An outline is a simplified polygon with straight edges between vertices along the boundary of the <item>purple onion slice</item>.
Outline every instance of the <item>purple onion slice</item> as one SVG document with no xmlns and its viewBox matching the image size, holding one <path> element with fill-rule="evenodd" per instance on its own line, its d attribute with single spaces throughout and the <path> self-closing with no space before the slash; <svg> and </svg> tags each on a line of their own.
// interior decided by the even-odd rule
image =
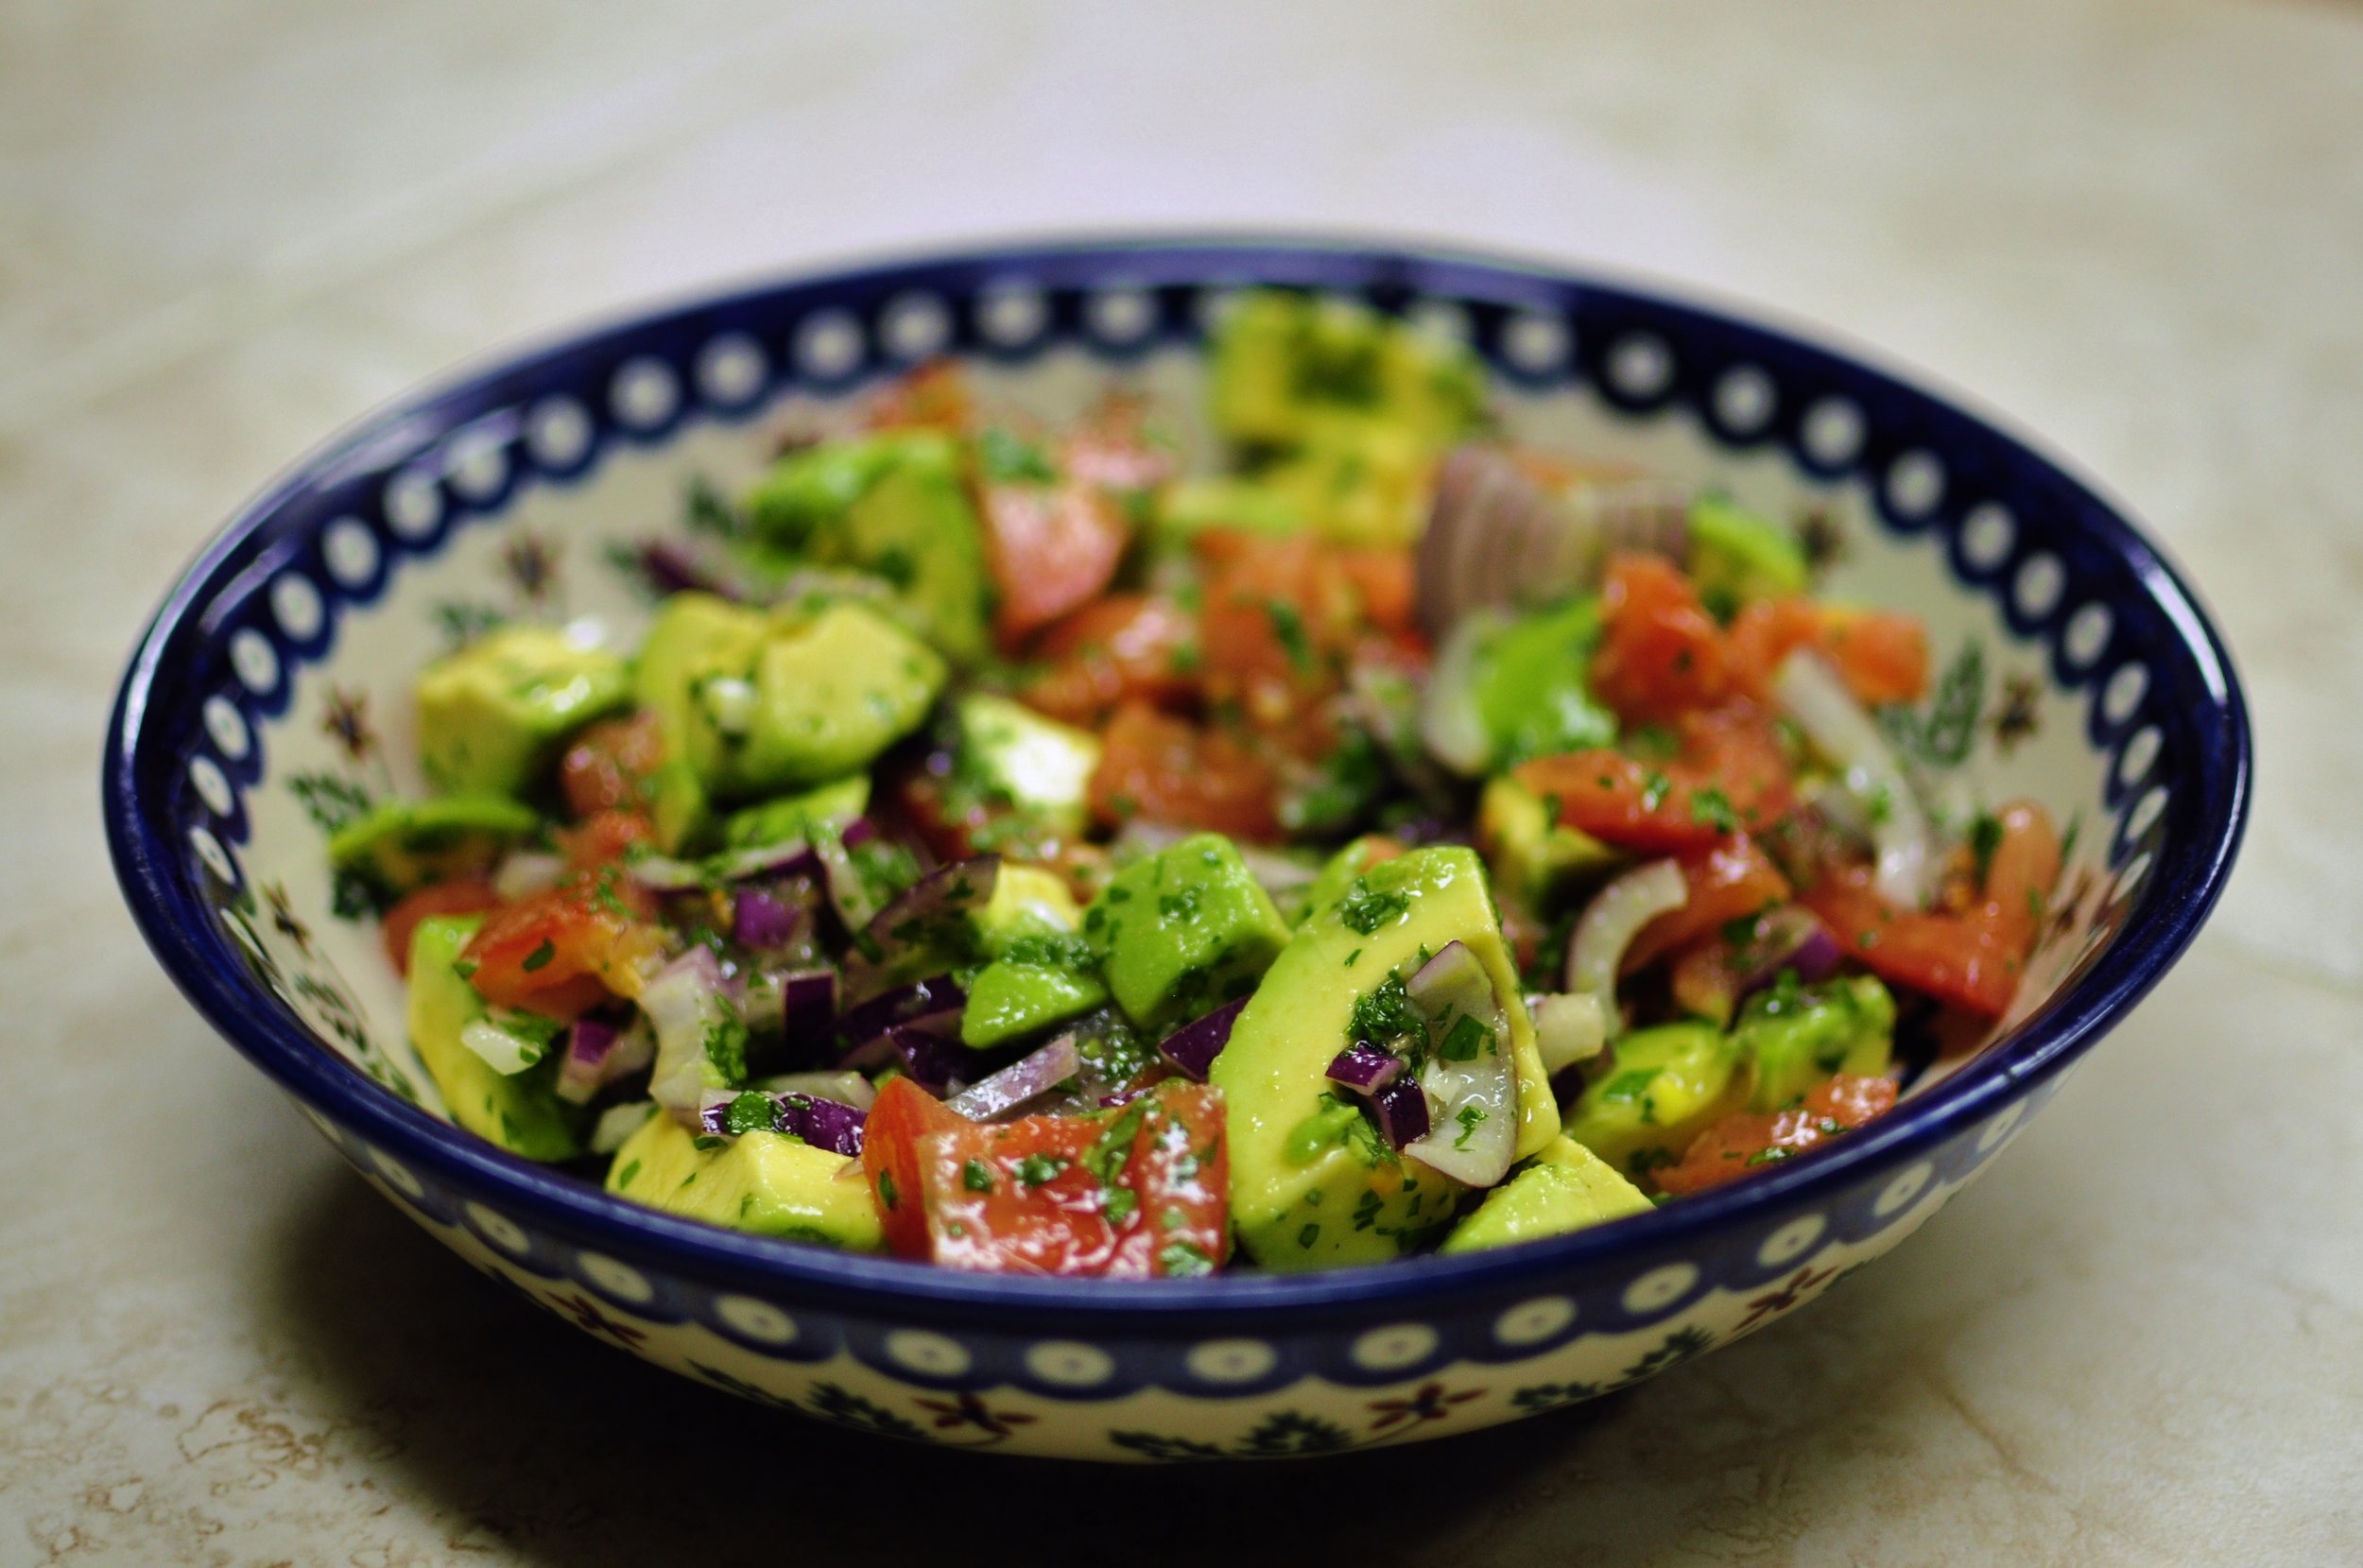
<svg viewBox="0 0 2363 1568">
<path fill-rule="evenodd" d="M 897 1029 L 906 1028 L 940 1036 L 955 1032 L 967 1001 L 966 992 L 947 974 L 940 974 L 888 991 L 846 1011 L 837 1024 L 837 1038 L 846 1045 L 837 1065 L 869 1068 L 884 1065 L 892 1053 L 888 1037 Z"/>
<path fill-rule="evenodd" d="M 1227 1004 L 1182 1026 L 1158 1043 L 1158 1053 L 1179 1072 L 1195 1081 L 1204 1082 L 1214 1060 L 1226 1046 L 1237 1019 L 1249 1000 L 1244 997 Z"/>
<path fill-rule="evenodd" d="M 1661 915 L 1682 908 L 1688 901 L 1688 887 L 1678 862 L 1663 858 L 1622 873 L 1596 894 L 1580 918 L 1570 939 L 1564 977 L 1567 991 L 1598 995 L 1613 1006 L 1617 977 L 1625 953 L 1643 927 Z"/>
<path fill-rule="evenodd" d="M 1013 1114 L 1045 1095 L 1080 1071 L 1081 1060 L 1074 1034 L 1063 1035 L 949 1100 L 949 1108 L 974 1120 L 991 1121 Z"/>
<path fill-rule="evenodd" d="M 760 887 L 742 889 L 733 900 L 733 937 L 739 945 L 755 950 L 777 950 L 788 946 L 801 933 L 802 924 L 800 912 Z"/>
<path fill-rule="evenodd" d="M 1532 994 L 1526 999 L 1535 1029 L 1538 1050 L 1545 1074 L 1554 1078 L 1562 1072 L 1597 1055 L 1604 1049 L 1609 1028 L 1608 1008 L 1605 999 L 1590 993 L 1562 992 Z"/>
<path fill-rule="evenodd" d="M 1426 1137 L 1430 1129 L 1430 1114 L 1426 1097 L 1417 1082 L 1407 1077 L 1400 1077 L 1380 1090 L 1371 1104 L 1380 1130 L 1391 1147 L 1403 1151 Z"/>
<path fill-rule="evenodd" d="M 874 951 L 882 960 L 936 943 L 948 927 L 991 901 L 999 875 L 1000 856 L 989 854 L 939 866 L 880 909 L 863 928 Z"/>
<path fill-rule="evenodd" d="M 1417 1082 L 1429 1103 L 1434 1124 L 1428 1133 L 1405 1146 L 1404 1153 L 1471 1187 L 1489 1187 L 1501 1180 L 1514 1160 L 1518 1128 L 1517 1082 L 1509 1022 L 1484 963 L 1463 942 L 1450 942 L 1409 978 L 1406 991 L 1429 1020 L 1431 1050 Z"/>
<path fill-rule="evenodd" d="M 893 1057 L 906 1075 L 937 1097 L 943 1097 L 961 1086 L 974 1063 L 974 1055 L 957 1042 L 931 1032 L 907 1027 L 895 1029 L 888 1038 Z"/>
<path fill-rule="evenodd" d="M 1398 1078 L 1406 1065 L 1402 1059 L 1369 1042 L 1356 1042 L 1333 1060 L 1324 1075 L 1329 1080 L 1368 1096 L 1372 1096 Z"/>
</svg>

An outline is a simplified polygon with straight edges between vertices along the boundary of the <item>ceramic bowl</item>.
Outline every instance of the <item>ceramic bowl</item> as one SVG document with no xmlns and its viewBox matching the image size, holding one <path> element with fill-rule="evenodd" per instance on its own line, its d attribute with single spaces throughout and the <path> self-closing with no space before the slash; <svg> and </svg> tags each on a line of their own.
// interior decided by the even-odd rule
<svg viewBox="0 0 2363 1568">
<path fill-rule="evenodd" d="M 124 677 L 105 760 L 106 812 L 121 884 L 150 944 L 195 1004 L 385 1197 L 474 1266 L 578 1328 L 719 1389 L 871 1432 L 939 1443 L 1142 1462 L 1302 1455 L 1431 1438 L 1551 1409 L 1642 1380 L 1790 1313 L 1906 1236 L 1991 1162 L 2186 946 L 2224 884 L 2247 809 L 2251 742 L 2234 669 L 2195 597 L 2119 509 L 1984 416 L 1799 334 L 1563 270 L 1350 244 L 1157 241 L 986 250 L 752 287 L 609 325 L 476 369 L 377 415 L 305 459 L 237 515 L 172 588 Z M 1501 419 L 1516 435 L 1724 487 L 1761 510 L 1802 521 L 1837 593 L 1924 614 L 1945 679 L 1928 739 L 1987 800 L 2033 795 L 2073 834 L 2066 873 L 2018 1007 L 1983 1051 L 1923 1074 L 1893 1114 L 1826 1150 L 1662 1211 L 1519 1249 L 1318 1274 L 1123 1284 L 975 1275 L 733 1234 L 630 1205 L 456 1131 L 405 1037 L 400 991 L 369 923 L 337 907 L 320 829 L 365 799 L 416 787 L 406 693 L 414 670 L 483 616 L 595 617 L 626 639 L 647 613 L 630 546 L 679 527 L 685 486 L 749 480 L 784 433 L 824 426 L 885 376 L 937 353 L 965 360 L 991 399 L 1059 419 L 1119 382 L 1163 401 L 1196 444 L 1205 335 L 1230 290 L 1254 283 L 1354 296 L 1468 340 L 1493 369 Z"/>
</svg>

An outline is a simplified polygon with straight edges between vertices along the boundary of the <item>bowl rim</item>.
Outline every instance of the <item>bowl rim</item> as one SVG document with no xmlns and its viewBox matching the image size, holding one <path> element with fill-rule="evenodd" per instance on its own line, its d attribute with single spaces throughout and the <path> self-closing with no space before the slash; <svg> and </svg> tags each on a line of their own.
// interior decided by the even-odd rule
<svg viewBox="0 0 2363 1568">
<path fill-rule="evenodd" d="M 1107 1319 L 1111 1328 L 1213 1318 L 1231 1324 L 1381 1304 L 1390 1309 L 1645 1261 L 1849 1189 L 1879 1169 L 1933 1150 L 2068 1065 L 2134 1007 L 2187 948 L 2221 893 L 2245 830 L 2252 795 L 2253 743 L 2244 696 L 2227 646 L 2196 594 L 2122 504 L 2003 414 L 1881 352 L 1772 308 L 1613 267 L 1375 234 L 1161 231 L 1089 237 L 957 242 L 846 264 L 794 267 L 603 315 L 492 349 L 374 408 L 286 466 L 215 532 L 181 571 L 142 631 L 112 704 L 102 767 L 103 815 L 118 882 L 144 938 L 175 983 L 216 1032 L 289 1092 L 357 1136 L 464 1193 L 483 1193 L 537 1225 L 624 1255 L 657 1256 L 677 1274 L 793 1297 L 874 1298 L 972 1320 Z M 2057 480 L 2078 507 L 2078 529 L 2128 569 L 2175 629 L 2168 645 L 2193 664 L 2222 714 L 2193 770 L 2214 807 L 2189 840 L 2165 846 L 2124 924 L 2093 964 L 2009 1035 L 1866 1129 L 1806 1159 L 1654 1212 L 1521 1246 L 1453 1257 L 1431 1255 L 1295 1275 L 1248 1270 L 1199 1279 L 1123 1282 L 974 1273 L 733 1232 L 643 1207 L 498 1149 L 377 1085 L 285 1014 L 277 999 L 205 942 L 215 922 L 173 871 L 177 840 L 139 791 L 140 769 L 173 686 L 168 649 L 216 634 L 201 623 L 225 564 L 322 475 L 444 438 L 508 396 L 509 383 L 552 373 L 630 334 L 755 306 L 785 294 L 886 285 L 907 275 L 948 267 L 1029 267 L 1116 282 L 1126 264 L 1202 254 L 1436 268 L 1629 300 L 1716 331 L 1753 335 L 1950 412 Z"/>
</svg>

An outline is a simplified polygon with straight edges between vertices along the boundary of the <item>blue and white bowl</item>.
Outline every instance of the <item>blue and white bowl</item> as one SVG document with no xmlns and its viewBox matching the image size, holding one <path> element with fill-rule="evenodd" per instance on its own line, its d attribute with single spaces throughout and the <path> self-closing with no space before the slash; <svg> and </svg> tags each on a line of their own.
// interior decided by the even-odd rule
<svg viewBox="0 0 2363 1568">
<path fill-rule="evenodd" d="M 469 1261 L 584 1330 L 719 1388 L 866 1430 L 951 1445 L 1138 1461 L 1299 1455 L 1426 1439 L 1550 1409 L 1653 1375 L 1791 1312 L 1907 1235 L 2004 1148 L 2079 1055 L 2133 1006 L 2188 943 L 2224 885 L 2248 808 L 2251 738 L 2226 649 L 2171 567 L 2113 506 L 1987 420 L 1845 354 L 1739 319 L 1556 270 L 1353 245 L 1161 241 L 983 250 L 749 289 L 604 328 L 478 370 L 387 410 L 312 456 L 239 513 L 170 592 L 124 678 L 105 759 L 106 816 L 124 892 L 164 965 L 217 1028 L 285 1088 L 365 1179 Z M 2074 834 L 2063 887 L 2017 1008 L 1987 1050 L 1922 1077 L 1893 1114 L 1833 1147 L 1665 1210 L 1527 1247 L 1320 1274 L 1118 1284 L 975 1275 L 733 1234 L 630 1205 L 455 1130 L 405 1036 L 400 991 L 369 926 L 339 913 L 319 831 L 360 799 L 415 788 L 407 686 L 448 632 L 492 614 L 592 620 L 623 641 L 646 614 L 629 547 L 675 527 L 693 476 L 732 488 L 754 476 L 784 432 L 826 426 L 878 380 L 939 353 L 966 361 L 990 397 L 1056 420 L 1119 382 L 1162 399 L 1196 442 L 1207 326 L 1242 284 L 1275 284 L 1359 298 L 1469 340 L 1495 370 L 1501 419 L 1515 435 L 1719 486 L 1769 513 L 1811 517 L 1833 593 L 1923 613 L 1954 683 L 1949 736 L 1963 790 L 2040 799 Z"/>
</svg>

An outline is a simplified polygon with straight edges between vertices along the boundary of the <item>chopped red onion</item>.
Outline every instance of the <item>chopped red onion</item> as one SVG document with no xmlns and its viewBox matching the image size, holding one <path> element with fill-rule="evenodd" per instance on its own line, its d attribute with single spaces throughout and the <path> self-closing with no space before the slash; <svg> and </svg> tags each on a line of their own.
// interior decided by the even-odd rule
<svg viewBox="0 0 2363 1568">
<path fill-rule="evenodd" d="M 1624 872 L 1600 890 L 1586 908 L 1570 939 L 1564 980 L 1570 991 L 1598 995 L 1613 1013 L 1615 985 L 1624 954 L 1642 928 L 1661 915 L 1682 907 L 1688 901 L 1688 887 L 1678 862 L 1664 858 Z"/>
<path fill-rule="evenodd" d="M 616 1025 L 589 1016 L 577 1020 L 569 1029 L 555 1088 L 560 1098 L 576 1105 L 588 1104 L 612 1077 L 606 1065 L 621 1034 Z"/>
<path fill-rule="evenodd" d="M 783 1028 L 790 1042 L 819 1038 L 826 1034 L 835 1017 L 837 994 L 837 976 L 830 970 L 793 971 L 778 977 Z"/>
<path fill-rule="evenodd" d="M 900 1027 L 940 1036 L 955 1032 L 967 1001 L 966 992 L 946 974 L 892 990 L 846 1011 L 837 1024 L 836 1037 L 846 1045 L 837 1065 L 869 1068 L 884 1065 L 893 1052 L 888 1037 Z"/>
<path fill-rule="evenodd" d="M 1608 1030 L 1608 1001 L 1594 993 L 1567 992 L 1534 994 L 1526 999 L 1535 1028 L 1539 1054 L 1545 1075 L 1554 1078 L 1564 1070 L 1598 1055 L 1605 1045 Z"/>
<path fill-rule="evenodd" d="M 1779 704 L 1802 730 L 1814 748 L 1837 767 L 1847 791 L 1865 808 L 1876 854 L 1875 888 L 1885 901 L 1901 909 L 1923 908 L 1941 867 L 1935 836 L 1920 798 L 1875 722 L 1855 699 L 1837 669 L 1813 648 L 1800 647 L 1783 660 L 1775 674 L 1772 690 Z"/>
<path fill-rule="evenodd" d="M 837 1101 L 866 1111 L 874 1101 L 876 1092 L 870 1079 L 857 1072 L 847 1070 L 800 1072 L 772 1076 L 759 1081 L 753 1087 L 773 1094 L 801 1094 Z"/>
<path fill-rule="evenodd" d="M 971 1087 L 948 1101 L 949 1108 L 974 1120 L 988 1121 L 1009 1115 L 1046 1094 L 1078 1072 L 1082 1061 L 1073 1034 L 1064 1035 Z"/>
<path fill-rule="evenodd" d="M 755 950 L 778 950 L 790 944 L 802 932 L 801 913 L 760 887 L 740 890 L 733 901 L 733 938 L 739 945 Z"/>
<path fill-rule="evenodd" d="M 1492 762 L 1494 742 L 1476 705 L 1475 691 L 1478 655 L 1504 623 L 1499 615 L 1479 610 L 1459 618 L 1440 639 L 1423 691 L 1418 721 L 1421 739 L 1428 754 L 1450 770 L 1470 778 L 1483 772 Z"/>
<path fill-rule="evenodd" d="M 1480 1015 L 1496 1005 L 1492 977 L 1472 949 L 1457 939 L 1448 943 L 1409 977 L 1406 990 L 1411 1001 L 1433 1018 L 1453 1008 Z"/>
<path fill-rule="evenodd" d="M 1381 1132 L 1390 1146 L 1400 1151 L 1428 1136 L 1431 1122 L 1427 1097 L 1417 1081 L 1401 1077 L 1372 1096 L 1371 1108 Z"/>
<path fill-rule="evenodd" d="M 703 1095 L 698 1117 L 699 1129 L 707 1136 L 731 1137 L 734 1110 L 750 1096 L 762 1103 L 768 1120 L 762 1129 L 793 1136 L 814 1146 L 845 1156 L 860 1153 L 867 1112 L 862 1108 L 809 1094 L 717 1090 Z"/>
<path fill-rule="evenodd" d="M 860 933 L 879 911 L 882 902 L 877 889 L 853 858 L 854 852 L 879 837 L 877 826 L 865 816 L 849 822 L 833 837 L 823 831 L 811 846 L 822 865 L 829 900 L 847 930 Z"/>
<path fill-rule="evenodd" d="M 864 929 L 876 953 L 888 956 L 930 944 L 947 923 L 961 920 L 992 900 L 1001 866 L 998 854 L 986 854 L 940 866 L 880 909 Z"/>
<path fill-rule="evenodd" d="M 1214 1059 L 1225 1048 L 1240 1013 L 1248 1003 L 1246 997 L 1226 1004 L 1182 1026 L 1158 1043 L 1158 1053 L 1177 1070 L 1194 1081 L 1204 1082 Z"/>
<path fill-rule="evenodd" d="M 656 1036 L 656 1055 L 649 1094 L 669 1111 L 686 1120 L 696 1114 L 701 1091 L 720 1085 L 706 1049 L 709 1035 L 731 1021 L 732 1010 L 714 953 L 702 944 L 692 947 L 644 985 L 638 1002 Z"/>
<path fill-rule="evenodd" d="M 1489 972 L 1466 943 L 1449 942 L 1406 982 L 1409 997 L 1428 1017 L 1434 1048 L 1419 1075 L 1418 1086 L 1431 1103 L 1432 1130 L 1405 1146 L 1404 1153 L 1471 1187 L 1489 1187 L 1501 1180 L 1514 1160 L 1518 1122 L 1517 1081 L 1510 1027 Z"/>
<path fill-rule="evenodd" d="M 951 1094 L 966 1082 L 966 1076 L 974 1061 L 974 1054 L 958 1043 L 931 1032 L 907 1027 L 894 1029 L 888 1038 L 892 1055 L 906 1076 L 939 1097 Z"/>
<path fill-rule="evenodd" d="M 1398 1078 L 1406 1064 L 1401 1058 L 1371 1042 L 1357 1041 L 1333 1060 L 1324 1075 L 1329 1080 L 1370 1097 Z"/>
</svg>

